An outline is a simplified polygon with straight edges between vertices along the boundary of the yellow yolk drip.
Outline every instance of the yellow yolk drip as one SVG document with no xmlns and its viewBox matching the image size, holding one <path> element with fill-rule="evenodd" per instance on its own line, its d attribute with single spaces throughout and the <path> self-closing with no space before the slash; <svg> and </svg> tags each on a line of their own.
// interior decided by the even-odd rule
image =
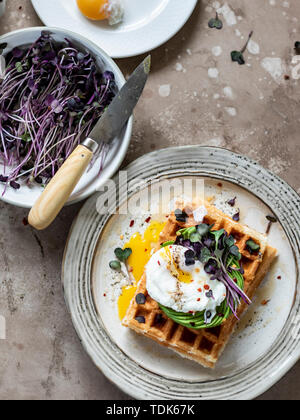
<svg viewBox="0 0 300 420">
<path fill-rule="evenodd" d="M 162 254 L 161 254 L 163 258 L 165 257 L 166 261 L 170 262 L 170 266 L 169 269 L 172 275 L 173 276 L 178 279 L 179 282 L 187 283 L 191 283 L 192 281 L 192 277 L 191 273 L 182 271 L 180 268 L 176 262 L 175 262 L 171 252 L 170 248 L 164 248 L 166 249 L 162 250 Z"/>
<path fill-rule="evenodd" d="M 135 285 L 133 286 L 129 286 L 123 287 L 121 296 L 119 297 L 118 304 L 118 310 L 120 321 L 121 319 L 122 321 L 125 316 L 130 303 L 134 296 L 136 292 L 137 286 Z"/>
<path fill-rule="evenodd" d="M 122 320 L 125 316 L 130 303 L 136 292 L 137 284 L 143 275 L 145 267 L 151 257 L 151 252 L 154 246 L 156 246 L 159 240 L 159 236 L 163 229 L 166 223 L 159 223 L 161 222 L 152 221 L 142 237 L 137 231 L 124 246 L 124 248 L 131 248 L 132 253 L 127 262 L 128 266 L 132 270 L 131 272 L 135 280 L 134 285 L 124 287 L 118 301 L 118 306 L 119 318 Z"/>
<path fill-rule="evenodd" d="M 187 283 L 191 283 L 192 281 L 192 277 L 191 273 L 182 271 L 182 270 L 178 268 L 178 279 L 180 282 Z"/>
</svg>

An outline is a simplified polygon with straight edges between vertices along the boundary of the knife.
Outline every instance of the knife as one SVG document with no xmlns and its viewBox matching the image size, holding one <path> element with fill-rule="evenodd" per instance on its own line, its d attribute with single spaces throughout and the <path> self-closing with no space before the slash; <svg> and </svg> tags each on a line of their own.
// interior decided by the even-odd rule
<svg viewBox="0 0 300 420">
<path fill-rule="evenodd" d="M 88 138 L 81 143 L 67 159 L 46 187 L 44 191 L 38 199 L 31 210 L 28 217 L 28 221 L 31 226 L 38 230 L 42 230 L 48 227 L 52 223 L 63 207 L 72 193 L 90 163 L 100 144 L 104 143 L 109 144 L 120 132 L 130 117 L 142 93 L 149 75 L 151 64 L 151 56 L 148 56 L 138 67 L 129 78 L 127 82 L 117 94 L 112 101 L 91 132 Z"/>
</svg>

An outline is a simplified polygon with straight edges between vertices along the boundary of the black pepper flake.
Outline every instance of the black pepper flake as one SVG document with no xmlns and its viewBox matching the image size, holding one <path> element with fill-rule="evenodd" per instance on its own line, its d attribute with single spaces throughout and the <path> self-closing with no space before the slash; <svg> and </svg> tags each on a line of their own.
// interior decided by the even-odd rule
<svg viewBox="0 0 300 420">
<path fill-rule="evenodd" d="M 146 302 L 146 298 L 144 294 L 143 293 L 139 293 L 138 295 L 137 293 L 135 300 L 136 298 L 136 303 L 140 305 L 144 305 Z"/>
<path fill-rule="evenodd" d="M 144 324 L 145 322 L 145 317 L 143 316 L 139 316 L 135 317 L 135 320 L 141 324 Z"/>
<path fill-rule="evenodd" d="M 183 222 L 185 223 L 188 216 L 185 212 L 179 209 L 176 209 L 174 213 L 175 213 L 176 220 L 179 222 Z"/>
<path fill-rule="evenodd" d="M 190 322 L 191 327 L 195 327 L 195 322 Z"/>
</svg>

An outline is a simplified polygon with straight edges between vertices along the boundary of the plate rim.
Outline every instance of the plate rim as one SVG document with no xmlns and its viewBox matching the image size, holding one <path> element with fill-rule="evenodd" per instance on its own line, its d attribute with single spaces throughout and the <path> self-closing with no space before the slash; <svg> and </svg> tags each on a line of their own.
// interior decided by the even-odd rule
<svg viewBox="0 0 300 420">
<path fill-rule="evenodd" d="M 142 47 L 130 53 L 116 54 L 111 51 L 106 52 L 113 58 L 117 59 L 121 59 L 135 57 L 142 54 L 155 49 L 161 46 L 167 42 L 175 36 L 185 25 L 192 15 L 197 5 L 198 0 L 189 0 L 191 4 L 183 18 L 180 24 L 176 25 L 174 30 L 170 31 L 167 36 L 163 37 L 159 42 L 155 42 L 151 47 Z M 53 25 L 51 18 L 48 18 L 48 14 L 42 12 L 43 8 L 42 4 L 40 0 L 31 0 L 32 5 L 41 21 L 47 26 Z M 177 0 L 180 5 L 182 6 L 181 0 Z M 150 24 L 152 26 L 152 20 Z M 166 7 L 170 6 L 168 4 Z"/>
<path fill-rule="evenodd" d="M 90 189 L 86 188 L 81 194 L 78 194 L 74 197 L 71 195 L 65 206 L 66 207 L 80 202 L 86 199 L 96 192 L 103 184 L 115 174 L 122 164 L 127 153 L 131 141 L 133 128 L 134 116 L 132 115 L 124 127 L 125 131 L 121 143 L 121 148 L 122 152 L 120 155 L 118 160 L 109 169 L 106 176 L 100 182 L 100 176 L 94 180 L 93 185 Z M 125 77 L 117 63 L 99 46 L 89 39 L 73 31 L 53 26 L 48 27 L 38 26 L 36 27 L 30 27 L 11 31 L 0 36 L 0 41 L 14 35 L 22 33 L 33 32 L 31 31 L 41 32 L 45 30 L 63 32 L 68 36 L 72 37 L 77 37 L 88 49 L 90 44 L 91 45 L 98 50 L 101 55 L 111 66 L 118 75 L 120 82 L 120 89 L 126 82 Z M 1 194 L 0 196 L 0 200 L 8 204 L 19 208 L 30 209 L 32 206 L 26 203 L 22 203 L 14 198 L 6 198 L 6 196 Z"/>
<path fill-rule="evenodd" d="M 179 146 L 159 150 L 147 154 L 137 159 L 126 167 L 125 170 L 130 170 L 148 158 L 150 160 L 159 153 L 166 152 L 169 154 L 173 152 L 194 151 L 205 151 L 209 154 L 220 153 L 224 153 L 228 156 L 243 160 L 248 165 L 252 166 L 277 180 L 280 185 L 294 196 L 298 205 L 300 204 L 300 198 L 296 191 L 287 183 L 279 177 L 263 167 L 253 160 L 247 157 L 219 147 L 197 146 Z M 62 269 L 62 280 L 64 289 L 65 299 L 76 331 L 83 343 L 85 349 L 92 359 L 97 367 L 112 381 L 111 371 L 105 364 L 100 366 L 98 365 L 94 355 L 83 340 L 84 332 L 79 329 L 76 323 L 76 317 L 69 304 L 69 298 L 66 286 L 67 275 L 65 271 L 65 264 L 68 257 L 69 248 L 68 245 L 75 230 L 77 225 L 81 223 L 81 218 L 84 214 L 85 210 L 95 201 L 96 197 L 92 196 L 82 209 L 75 220 L 71 228 L 64 254 Z M 277 367 L 276 372 L 267 380 L 258 382 L 254 391 L 252 389 L 247 391 L 247 399 L 251 399 L 256 397 L 266 391 L 286 374 L 298 360 L 300 355 L 300 345 L 299 347 L 300 336 L 296 340 L 298 347 L 288 354 L 288 358 L 283 365 Z M 121 381 L 113 381 L 116 385 L 126 393 L 135 398 L 138 396 L 146 399 L 151 398 L 155 398 L 154 394 L 148 394 L 137 386 L 137 389 L 132 390 L 127 383 L 121 383 Z M 223 379 L 219 379 L 212 381 L 193 382 L 193 385 L 219 382 Z M 300 250 L 297 248 L 297 255 L 295 255 L 296 266 L 299 263 L 299 254 Z M 96 242 L 98 242 L 99 236 L 105 224 L 98 231 Z M 186 384 L 186 381 L 170 380 L 170 382 L 174 382 Z M 222 176 L 212 176 L 212 174 L 206 175 L 218 179 L 222 179 Z M 299 273 L 298 271 L 296 288 L 299 287 Z M 94 257 L 94 253 L 89 257 L 91 265 Z M 231 179 L 229 181 L 241 186 L 238 182 Z M 298 233 L 297 243 L 299 246 L 300 236 Z M 151 372 L 151 377 L 160 377 Z M 247 190 L 257 196 L 257 194 L 243 186 Z M 118 348 L 119 352 L 123 353 L 121 349 Z M 136 364 L 133 360 L 131 363 Z M 247 369 L 253 368 L 248 366 Z M 263 201 L 262 197 L 258 197 Z M 257 364 L 259 360 L 253 364 Z M 234 378 L 234 374 L 230 379 Z M 265 203 L 269 206 L 271 204 Z M 143 367 L 142 370 L 146 371 Z"/>
</svg>

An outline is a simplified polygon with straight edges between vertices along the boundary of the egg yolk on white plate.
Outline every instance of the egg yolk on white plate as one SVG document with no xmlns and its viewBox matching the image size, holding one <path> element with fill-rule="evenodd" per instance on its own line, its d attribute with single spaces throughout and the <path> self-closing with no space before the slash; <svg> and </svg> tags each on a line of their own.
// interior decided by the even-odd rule
<svg viewBox="0 0 300 420">
<path fill-rule="evenodd" d="M 82 14 L 86 17 L 93 20 L 103 20 L 108 19 L 109 16 L 107 12 L 107 7 L 109 4 L 109 0 L 77 0 L 77 4 Z"/>
<path fill-rule="evenodd" d="M 114 25 L 119 23 L 123 20 L 124 11 L 121 0 L 76 0 L 79 9 L 83 15 L 89 19 L 99 21 L 105 20 L 107 19 L 110 25 Z"/>
<path fill-rule="evenodd" d="M 146 266 L 151 257 L 153 247 L 156 246 L 159 240 L 159 236 L 165 225 L 165 223 L 161 223 L 156 221 L 152 221 L 142 236 L 138 231 L 132 235 L 129 241 L 124 245 L 124 249 L 129 248 L 133 251 L 127 262 L 129 268 L 134 279 L 134 284 L 131 286 L 127 286 L 122 289 L 122 293 L 118 301 L 119 318 L 122 320 L 125 316 L 130 303 L 135 294 L 137 288 L 137 284 L 141 278 L 144 272 Z"/>
</svg>

